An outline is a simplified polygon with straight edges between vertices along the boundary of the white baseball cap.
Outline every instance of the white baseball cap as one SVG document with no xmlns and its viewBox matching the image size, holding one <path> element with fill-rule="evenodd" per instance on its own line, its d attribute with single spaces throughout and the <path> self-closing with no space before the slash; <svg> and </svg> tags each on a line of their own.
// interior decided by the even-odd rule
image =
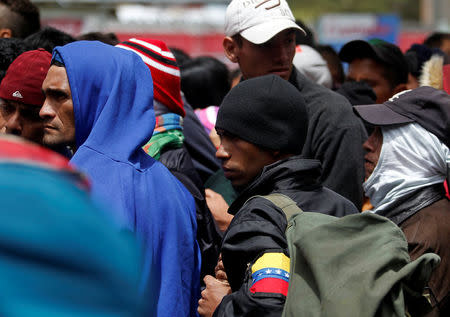
<svg viewBox="0 0 450 317">
<path fill-rule="evenodd" d="M 324 86 L 331 89 L 332 87 L 332 77 L 327 63 L 320 53 L 313 48 L 309 46 L 305 45 L 298 45 L 296 48 L 296 53 L 293 60 L 293 64 L 301 73 L 314 82 Z"/>
<path fill-rule="evenodd" d="M 285 0 L 233 0 L 227 7 L 225 22 L 225 35 L 228 36 L 239 34 L 247 40 L 255 44 L 261 44 L 268 41 L 280 32 L 286 29 L 292 28 L 300 30 L 306 35 L 305 31 L 296 24 L 293 14 Z"/>
</svg>

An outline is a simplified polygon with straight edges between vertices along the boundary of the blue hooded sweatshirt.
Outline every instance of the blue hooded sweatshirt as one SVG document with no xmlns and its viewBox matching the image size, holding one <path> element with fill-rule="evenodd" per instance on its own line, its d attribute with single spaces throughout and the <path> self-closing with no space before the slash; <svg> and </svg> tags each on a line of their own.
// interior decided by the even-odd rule
<svg viewBox="0 0 450 317">
<path fill-rule="evenodd" d="M 144 251 L 144 260 L 142 288 L 144 294 L 150 294 L 149 301 L 157 303 L 157 316 L 195 316 L 199 292 L 200 254 L 196 238 L 196 217 L 194 200 L 190 194 L 163 165 L 146 154 L 141 148 L 152 135 L 155 124 L 155 118 L 153 108 L 153 86 L 150 70 L 137 54 L 99 42 L 79 41 L 64 46 L 55 48 L 52 57 L 62 61 L 65 66 L 71 91 L 74 111 L 77 150 L 70 162 L 91 178 L 93 196 L 114 209 L 112 216 L 122 227 L 135 231 Z"/>
</svg>

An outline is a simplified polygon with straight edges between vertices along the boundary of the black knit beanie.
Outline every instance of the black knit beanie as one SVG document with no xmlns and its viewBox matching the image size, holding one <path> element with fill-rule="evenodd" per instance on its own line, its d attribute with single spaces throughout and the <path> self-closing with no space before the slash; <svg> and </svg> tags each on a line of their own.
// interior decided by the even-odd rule
<svg viewBox="0 0 450 317">
<path fill-rule="evenodd" d="M 307 133 L 308 116 L 304 99 L 298 90 L 287 81 L 276 75 L 268 75 L 242 81 L 228 93 L 220 106 L 215 127 L 253 144 L 271 150 L 278 150 L 290 154 L 297 154 L 301 153 Z"/>
</svg>

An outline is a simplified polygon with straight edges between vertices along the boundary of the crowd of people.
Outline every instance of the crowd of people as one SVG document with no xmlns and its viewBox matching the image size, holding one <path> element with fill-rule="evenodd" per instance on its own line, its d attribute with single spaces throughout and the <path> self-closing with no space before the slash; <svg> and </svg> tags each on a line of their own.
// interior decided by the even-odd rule
<svg viewBox="0 0 450 317">
<path fill-rule="evenodd" d="M 0 0 L 0 183 L 5 205 L 0 233 L 0 284 L 4 298 L 0 306 L 1 316 L 368 316 L 450 316 L 450 197 L 447 187 L 450 175 L 450 34 L 435 32 L 403 53 L 397 45 L 378 39 L 348 41 L 338 53 L 332 47 L 315 43 L 313 32 L 294 17 L 286 0 L 232 0 L 227 7 L 223 42 L 224 54 L 234 66 L 233 70 L 213 56 L 194 57 L 159 40 L 136 37 L 121 42 L 113 33 L 92 32 L 75 37 L 53 28 L 40 26 L 39 9 L 29 0 Z"/>
</svg>

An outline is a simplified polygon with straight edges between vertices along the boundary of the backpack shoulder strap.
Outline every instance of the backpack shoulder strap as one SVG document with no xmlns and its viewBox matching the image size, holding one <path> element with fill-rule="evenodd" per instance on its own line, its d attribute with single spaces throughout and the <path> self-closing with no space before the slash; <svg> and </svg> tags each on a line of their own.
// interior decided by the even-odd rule
<svg viewBox="0 0 450 317">
<path fill-rule="evenodd" d="M 295 215 L 303 212 L 303 210 L 299 207 L 297 205 L 292 199 L 285 195 L 280 193 L 271 193 L 273 194 L 265 195 L 257 195 L 250 197 L 247 201 L 256 197 L 260 197 L 266 199 L 270 201 L 276 206 L 282 210 L 285 213 L 288 223 L 290 219 Z"/>
</svg>

